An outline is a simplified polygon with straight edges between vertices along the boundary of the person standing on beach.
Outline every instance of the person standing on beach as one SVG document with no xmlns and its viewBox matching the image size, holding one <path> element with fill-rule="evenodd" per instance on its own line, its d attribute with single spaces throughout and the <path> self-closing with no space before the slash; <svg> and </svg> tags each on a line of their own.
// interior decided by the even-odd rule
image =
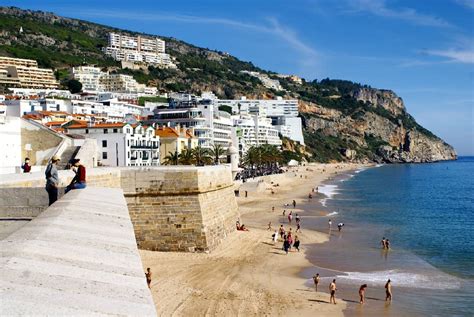
<svg viewBox="0 0 474 317">
<path fill-rule="evenodd" d="M 359 289 L 360 303 L 363 304 L 365 303 L 365 291 L 367 287 L 367 284 L 362 284 L 364 285 L 361 285 Z"/>
<path fill-rule="evenodd" d="M 336 300 L 335 295 L 337 289 L 336 284 L 336 279 L 333 279 L 329 286 L 330 296 L 330 303 L 332 303 L 336 304 Z"/>
<path fill-rule="evenodd" d="M 385 244 L 386 249 L 389 250 L 390 248 L 390 243 L 389 239 L 386 239 Z"/>
<path fill-rule="evenodd" d="M 296 207 L 296 202 L 294 199 L 292 203 L 294 208 Z"/>
<path fill-rule="evenodd" d="M 390 301 L 391 303 L 392 299 L 392 292 L 391 281 L 389 278 L 386 284 L 385 283 L 386 295 L 386 300 L 384 301 Z"/>
<path fill-rule="evenodd" d="M 60 160 L 59 156 L 55 155 L 54 155 L 46 168 L 45 172 L 46 182 L 46 191 L 48 192 L 49 202 L 49 206 L 51 206 L 58 198 L 58 194 L 59 178 L 58 174 L 57 165 Z"/>
<path fill-rule="evenodd" d="M 330 218 L 328 221 L 328 226 L 330 230 L 332 227 L 332 222 Z"/>
<path fill-rule="evenodd" d="M 380 243 L 381 243 L 382 248 L 385 249 L 386 249 L 386 239 L 387 238 L 383 237 Z"/>
<path fill-rule="evenodd" d="M 284 209 L 283 211 L 283 215 L 284 217 L 286 213 L 286 209 Z"/>
<path fill-rule="evenodd" d="M 272 230 L 271 221 L 268 223 L 268 227 L 267 230 Z"/>
<path fill-rule="evenodd" d="M 299 253 L 300 249 L 299 251 L 300 242 L 297 235 L 296 237 L 295 235 L 295 240 L 293 244 L 293 246 Z"/>
<path fill-rule="evenodd" d="M 290 213 L 288 215 L 288 220 L 290 225 L 291 225 L 292 219 L 292 211 L 290 211 Z"/>
<path fill-rule="evenodd" d="M 317 293 L 318 289 L 318 285 L 320 281 L 320 276 L 318 272 L 317 274 L 313 276 L 313 280 L 315 285 L 315 290 Z"/>
<path fill-rule="evenodd" d="M 295 219 L 295 220 L 297 224 L 299 224 L 301 220 L 300 219 L 299 215 L 297 213 Z"/>
<path fill-rule="evenodd" d="M 343 226 L 344 226 L 344 223 L 340 222 L 342 223 L 338 223 L 338 227 L 339 233 L 341 231 Z"/>
<path fill-rule="evenodd" d="M 147 284 L 149 289 L 151 289 L 151 285 L 152 277 L 151 269 L 149 268 L 147 268 L 147 272 L 145 273 L 146 277 Z"/>
</svg>

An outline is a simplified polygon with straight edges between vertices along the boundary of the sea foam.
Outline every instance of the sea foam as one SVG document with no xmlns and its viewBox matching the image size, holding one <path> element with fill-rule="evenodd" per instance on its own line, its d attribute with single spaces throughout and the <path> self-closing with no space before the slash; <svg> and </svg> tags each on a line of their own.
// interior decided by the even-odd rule
<svg viewBox="0 0 474 317">
<path fill-rule="evenodd" d="M 426 289 L 435 289 L 439 290 L 454 289 L 460 288 L 461 284 L 458 278 L 438 272 L 428 273 L 424 274 L 418 273 L 406 272 L 398 270 L 388 270 L 386 271 L 364 272 L 347 272 L 340 275 L 336 275 L 337 280 L 345 283 L 358 285 L 364 283 L 375 286 L 384 286 L 388 279 L 391 279 L 392 285 L 395 287 L 402 287 Z"/>
</svg>

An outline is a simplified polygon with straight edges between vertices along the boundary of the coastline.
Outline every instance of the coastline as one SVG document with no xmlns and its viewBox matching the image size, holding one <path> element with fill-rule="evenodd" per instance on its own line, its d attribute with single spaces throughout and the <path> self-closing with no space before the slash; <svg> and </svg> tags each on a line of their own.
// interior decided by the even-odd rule
<svg viewBox="0 0 474 317">
<path fill-rule="evenodd" d="M 240 189 L 240 195 L 237 199 L 241 215 L 240 221 L 251 231 L 246 232 L 238 231 L 229 235 L 217 249 L 208 254 L 202 253 L 177 253 L 140 251 L 144 268 L 150 267 L 153 273 L 152 292 L 158 314 L 166 316 L 203 315 L 242 315 L 315 316 L 342 316 L 347 304 L 339 299 L 337 305 L 330 305 L 326 282 L 322 282 L 318 294 L 307 282 L 300 273 L 314 266 L 308 259 L 307 249 L 312 245 L 328 241 L 328 234 L 305 228 L 305 217 L 322 217 L 326 215 L 319 203 L 320 194 L 313 194 L 313 199 L 307 199 L 311 189 L 341 173 L 367 166 L 362 164 L 340 164 L 313 164 L 292 169 L 283 174 L 265 176 L 243 184 Z M 301 252 L 291 252 L 287 256 L 281 249 L 282 241 L 277 242 L 274 246 L 271 240 L 272 231 L 266 230 L 271 220 L 273 229 L 277 229 L 282 223 L 288 231 L 288 221 L 282 214 L 284 207 L 301 216 L 302 232 L 297 234 L 301 241 Z M 285 203 L 291 203 L 293 199 L 297 202 L 296 209 L 285 207 Z M 297 226 L 293 223 L 291 227 L 295 231 Z M 245 198 L 245 189 L 249 196 Z"/>
</svg>

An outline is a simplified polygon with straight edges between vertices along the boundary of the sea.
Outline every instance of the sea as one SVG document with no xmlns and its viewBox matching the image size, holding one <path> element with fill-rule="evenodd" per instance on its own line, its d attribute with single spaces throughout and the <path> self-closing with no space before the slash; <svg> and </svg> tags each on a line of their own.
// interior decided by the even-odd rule
<svg viewBox="0 0 474 317">
<path fill-rule="evenodd" d="M 349 302 L 345 314 L 349 316 L 474 316 L 474 157 L 460 157 L 459 160 L 426 164 L 379 165 L 375 167 L 364 168 L 338 175 L 320 186 L 318 196 L 320 207 L 327 213 L 325 217 L 302 217 L 302 228 L 310 226 L 318 230 L 330 233 L 330 240 L 326 243 L 309 248 L 307 255 L 314 266 L 302 272 L 310 286 L 312 274 L 321 273 L 323 291 L 327 291 L 327 285 L 334 277 L 338 286 L 338 296 Z M 393 303 L 385 303 L 384 285 L 389 278 L 392 282 L 393 292 Z M 363 305 L 358 304 L 358 289 L 361 284 L 367 284 L 367 303 Z M 384 252 L 379 244 L 383 237 L 390 239 L 392 249 Z M 313 202 L 308 202 L 304 210 L 310 210 Z M 340 232 L 337 227 L 337 223 L 345 223 Z M 329 218 L 333 224 L 329 229 Z"/>
</svg>

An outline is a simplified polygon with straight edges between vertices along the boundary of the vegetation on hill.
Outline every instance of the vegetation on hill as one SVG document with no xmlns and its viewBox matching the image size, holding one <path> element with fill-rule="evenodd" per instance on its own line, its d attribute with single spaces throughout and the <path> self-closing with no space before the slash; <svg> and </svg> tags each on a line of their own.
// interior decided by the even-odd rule
<svg viewBox="0 0 474 317">
<path fill-rule="evenodd" d="M 399 113 L 391 112 L 381 105 L 359 100 L 353 97 L 353 93 L 361 89 L 372 89 L 371 87 L 345 80 L 334 80 L 328 79 L 307 81 L 303 80 L 303 84 L 293 82 L 288 78 L 278 78 L 275 73 L 263 70 L 249 62 L 242 61 L 224 52 L 200 48 L 173 38 L 159 37 L 166 41 L 166 49 L 177 65 L 177 69 L 164 69 L 151 66 L 140 70 L 122 69 L 119 63 L 105 56 L 102 50 L 107 43 L 107 33 L 112 32 L 130 33 L 134 35 L 139 33 L 114 28 L 85 21 L 60 17 L 50 13 L 0 6 L 0 55 L 37 60 L 41 67 L 53 68 L 57 77 L 65 87 L 71 85 L 69 67 L 87 64 L 93 64 L 113 72 L 132 75 L 138 82 L 156 87 L 162 92 L 183 91 L 199 94 L 203 91 L 212 91 L 220 98 L 233 99 L 242 96 L 261 98 L 272 98 L 279 96 L 286 98 L 296 98 L 309 105 L 337 111 L 352 122 L 370 124 L 367 120 L 367 113 L 371 113 L 396 126 L 407 130 L 415 130 L 434 140 L 439 140 L 436 136 L 418 124 L 404 109 Z M 359 159 L 372 159 L 377 148 L 389 143 L 378 135 L 373 139 L 362 137 L 357 138 L 343 129 L 339 130 L 337 134 L 329 134 L 322 128 L 310 129 L 306 126 L 304 133 L 306 149 L 284 149 L 283 161 L 307 159 L 319 161 L 346 160 L 340 151 L 347 148 L 357 150 Z M 284 90 L 278 91 L 266 88 L 259 79 L 241 71 L 257 71 L 279 80 Z M 306 121 L 319 116 L 308 110 L 301 114 Z"/>
</svg>

